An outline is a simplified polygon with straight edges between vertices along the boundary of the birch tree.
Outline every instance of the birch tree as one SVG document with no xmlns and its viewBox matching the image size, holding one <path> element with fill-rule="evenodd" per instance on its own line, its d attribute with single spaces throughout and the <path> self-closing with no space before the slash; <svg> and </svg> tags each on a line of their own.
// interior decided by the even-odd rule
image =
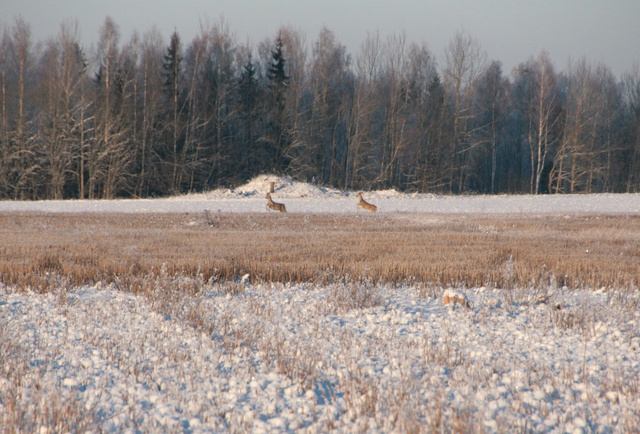
<svg viewBox="0 0 640 434">
<path fill-rule="evenodd" d="M 525 123 L 523 135 L 523 143 L 527 146 L 529 157 L 529 193 L 536 194 L 543 192 L 543 174 L 550 172 L 556 145 L 560 137 L 559 130 L 561 126 L 560 110 L 561 106 L 554 69 L 547 52 L 541 52 L 535 59 L 531 59 L 525 64 L 520 65 L 517 71 L 517 80 L 520 90 L 519 98 L 521 99 L 520 110 Z"/>
<path fill-rule="evenodd" d="M 475 117 L 472 123 L 471 136 L 472 170 L 476 189 L 484 192 L 497 193 L 498 163 L 499 149 L 502 139 L 507 112 L 508 87 L 506 81 L 502 75 L 501 63 L 493 61 L 486 69 L 478 79 L 475 93 L 474 106 Z"/>
<path fill-rule="evenodd" d="M 388 36 L 383 49 L 383 60 L 381 76 L 381 95 L 384 114 L 384 129 L 380 146 L 379 169 L 376 181 L 377 185 L 387 188 L 400 183 L 400 160 L 403 152 L 407 146 L 407 140 L 405 132 L 408 119 L 408 60 L 405 34 Z"/>
<path fill-rule="evenodd" d="M 348 128 L 348 148 L 345 178 L 345 189 L 352 188 L 370 188 L 373 179 L 376 175 L 376 167 L 374 155 L 374 122 L 377 104 L 376 88 L 381 72 L 381 65 L 383 52 L 379 32 L 368 34 L 361 46 L 355 62 L 356 76 L 356 85 Z"/>
<path fill-rule="evenodd" d="M 304 145 L 301 139 L 303 137 L 300 112 L 302 92 L 305 76 L 305 70 L 307 57 L 306 46 L 306 38 L 302 30 L 287 26 L 279 28 L 276 48 L 273 52 L 271 67 L 268 72 L 272 88 L 277 94 L 281 94 L 283 98 L 282 105 L 276 104 L 277 115 L 276 128 L 277 143 L 276 150 L 276 171 L 286 171 L 290 170 L 292 162 L 299 154 L 300 147 Z"/>
<path fill-rule="evenodd" d="M 27 87 L 27 81 L 34 63 L 34 59 L 30 26 L 20 17 L 16 17 L 9 45 L 10 59 L 13 67 L 15 96 L 17 103 L 12 109 L 8 109 L 8 113 L 16 113 L 7 120 L 15 126 L 9 130 L 7 157 L 5 161 L 7 165 L 7 187 L 13 199 L 37 198 L 37 183 L 36 178 L 40 169 L 34 146 L 34 136 L 28 126 L 27 110 L 29 91 Z"/>
<path fill-rule="evenodd" d="M 143 197 L 152 194 L 158 194 L 167 190 L 162 186 L 161 176 L 162 172 L 158 149 L 161 133 L 159 126 L 162 103 L 162 85 L 163 81 L 162 74 L 162 38 L 156 27 L 143 35 L 140 50 L 140 64 L 138 70 L 138 81 L 140 81 L 141 97 L 141 112 L 140 127 L 138 135 L 138 141 L 139 145 L 137 167 L 137 178 L 135 190 L 135 195 Z"/>
<path fill-rule="evenodd" d="M 83 120 L 77 116 L 82 109 L 80 95 L 83 80 L 85 76 L 86 64 L 83 52 L 80 48 L 77 22 L 66 21 L 62 24 L 58 38 L 49 41 L 41 59 L 38 86 L 39 103 L 36 109 L 36 119 L 38 126 L 38 136 L 41 144 L 40 148 L 44 158 L 42 164 L 46 174 L 47 197 L 57 199 L 65 198 L 65 187 L 73 178 L 76 160 L 79 154 L 78 143 L 78 134 Z"/>
<path fill-rule="evenodd" d="M 483 70 L 486 56 L 477 41 L 470 36 L 459 31 L 454 36 L 445 50 L 444 57 L 444 84 L 447 90 L 448 102 L 451 108 L 452 124 L 452 136 L 450 152 L 450 192 L 461 192 L 464 188 L 470 146 L 468 132 L 469 122 L 474 116 L 472 104 L 475 80 Z"/>
<path fill-rule="evenodd" d="M 627 134 L 627 142 L 625 164 L 626 173 L 625 188 L 625 192 L 636 192 L 640 191 L 640 64 L 636 64 L 632 69 L 623 75 L 622 83 L 623 95 L 625 102 L 626 113 L 625 114 Z"/>
<path fill-rule="evenodd" d="M 347 150 L 344 126 L 347 114 L 345 104 L 350 94 L 348 86 L 349 74 L 349 61 L 345 47 L 338 43 L 333 32 L 323 27 L 314 45 L 308 78 L 309 106 L 303 110 L 309 114 L 304 126 L 305 131 L 304 150 L 293 165 L 303 177 L 316 177 L 324 183 L 335 186 L 344 184 L 344 168 Z"/>
<path fill-rule="evenodd" d="M 10 195 L 9 176 L 9 172 L 8 168 L 10 151 L 9 134 L 8 99 L 8 87 L 9 89 L 8 77 L 10 49 L 10 37 L 7 30 L 3 29 L 0 39 L 0 197 L 7 197 Z"/>
<path fill-rule="evenodd" d="M 236 42 L 227 22 L 221 19 L 208 30 L 207 34 L 209 51 L 207 57 L 211 117 L 210 148 L 207 158 L 209 167 L 206 171 L 205 182 L 209 185 L 216 185 L 227 182 L 229 178 L 234 176 L 236 172 L 234 164 L 237 158 L 237 153 L 233 146 L 232 135 L 233 120 L 236 115 L 233 100 L 233 93 L 236 89 L 236 73 L 235 52 Z"/>
<path fill-rule="evenodd" d="M 131 129 L 127 117 L 127 103 L 130 81 L 133 76 L 130 66 L 126 64 L 126 54 L 123 58 L 118 46 L 120 34 L 117 26 L 109 16 L 101 29 L 97 52 L 99 68 L 95 78 L 96 96 L 94 109 L 95 113 L 95 142 L 90 150 L 88 157 L 89 187 L 89 197 L 113 198 L 122 188 L 126 187 L 131 177 L 130 168 L 132 157 L 129 147 Z"/>
</svg>

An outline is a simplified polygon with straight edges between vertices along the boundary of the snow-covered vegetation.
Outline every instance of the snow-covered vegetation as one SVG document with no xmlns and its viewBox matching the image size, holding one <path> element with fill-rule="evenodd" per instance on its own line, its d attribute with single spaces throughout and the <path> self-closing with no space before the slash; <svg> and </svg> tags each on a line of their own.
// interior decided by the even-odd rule
<svg viewBox="0 0 640 434">
<path fill-rule="evenodd" d="M 637 291 L 592 292 L 556 289 L 467 289 L 472 308 L 443 306 L 438 291 L 418 285 L 375 286 L 367 282 L 337 282 L 326 285 L 221 285 L 182 279 L 178 276 L 162 276 L 152 283 L 154 290 L 142 296 L 99 285 L 68 288 L 62 280 L 54 292 L 39 294 L 2 288 L 0 300 L 1 419 L 3 430 L 32 431 L 44 426 L 60 431 L 168 430 L 173 431 L 280 431 L 306 429 L 313 431 L 463 431 L 510 432 L 526 430 L 556 432 L 572 431 L 629 432 L 636 428 L 640 411 L 640 297 Z"/>
<path fill-rule="evenodd" d="M 82 282 L 56 265 L 33 281 L 47 284 L 12 284 L 30 281 L 25 277 L 0 276 L 0 431 L 177 432 L 279 432 L 283 431 L 334 432 L 634 432 L 640 420 L 640 294 L 637 281 L 627 278 L 600 288 L 571 285 L 558 281 L 550 270 L 540 270 L 546 277 L 524 285 L 517 277 L 520 259 L 507 255 L 495 261 L 495 271 L 503 276 L 478 286 L 436 284 L 406 276 L 404 281 L 386 282 L 369 277 L 341 275 L 329 270 L 307 282 L 285 282 L 246 275 L 226 280 L 203 274 L 176 271 L 169 265 L 129 280 L 118 276 Z M 393 192 L 365 192 L 365 197 L 378 205 L 378 214 L 366 214 L 358 225 L 436 219 L 439 213 L 470 215 L 481 210 L 499 220 L 507 213 L 538 213 L 542 220 L 552 215 L 571 222 L 577 212 L 624 216 L 615 225 L 639 218 L 639 195 L 615 195 L 547 197 L 466 197 L 406 196 Z M 186 212 L 184 206 L 214 211 L 266 213 L 264 194 L 270 180 L 258 179 L 240 189 L 157 201 L 1 202 L 0 213 L 12 215 L 16 227 L 29 224 L 19 218 L 25 211 L 45 211 L 49 221 L 43 228 L 50 231 L 59 211 L 83 213 L 89 211 L 113 212 L 116 219 L 127 219 L 127 213 Z M 355 194 L 277 180 L 274 197 L 286 203 L 289 213 L 316 212 L 358 216 Z M 599 239 L 598 249 L 610 242 L 619 244 L 622 254 L 638 257 L 638 235 L 625 239 Z M 191 224 L 190 214 L 180 220 L 180 227 L 201 231 L 222 231 L 221 227 Z M 475 228 L 489 238 L 498 238 L 501 227 Z M 95 231 L 81 240 L 101 246 Z M 581 244 L 562 240 L 565 249 L 584 249 Z M 132 245 L 122 246 L 122 258 L 128 258 Z M 0 253 L 8 257 L 12 246 L 2 246 Z M 293 218 L 274 212 L 273 219 Z M 164 249 L 176 248 L 170 237 Z M 403 260 L 395 254 L 389 262 Z M 50 255 L 50 262 L 64 261 Z M 433 215 L 423 210 L 436 207 Z"/>
</svg>

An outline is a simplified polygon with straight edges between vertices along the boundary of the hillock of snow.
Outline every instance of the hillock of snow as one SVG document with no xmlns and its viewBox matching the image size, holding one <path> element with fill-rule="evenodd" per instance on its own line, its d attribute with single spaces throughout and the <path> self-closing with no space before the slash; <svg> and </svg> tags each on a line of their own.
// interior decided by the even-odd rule
<svg viewBox="0 0 640 434">
<path fill-rule="evenodd" d="M 343 196 L 346 194 L 338 190 L 304 182 L 296 182 L 289 176 L 261 175 L 254 178 L 245 184 L 234 189 L 238 195 L 264 197 L 265 194 L 270 191 L 271 183 L 274 183 L 274 196 L 281 198 L 313 198 L 337 196 Z"/>
</svg>

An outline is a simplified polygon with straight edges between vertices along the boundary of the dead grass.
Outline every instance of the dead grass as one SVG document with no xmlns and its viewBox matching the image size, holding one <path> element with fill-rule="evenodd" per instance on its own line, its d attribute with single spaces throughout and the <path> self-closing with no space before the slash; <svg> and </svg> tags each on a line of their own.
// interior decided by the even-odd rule
<svg viewBox="0 0 640 434">
<path fill-rule="evenodd" d="M 546 215 L 521 216 L 395 214 L 391 215 L 353 215 L 195 214 L 41 214 L 1 213 L 0 221 L 0 282 L 44 291 L 51 290 L 51 275 L 62 276 L 71 284 L 118 281 L 134 291 L 139 278 L 166 273 L 229 281 L 248 273 L 254 281 L 323 283 L 344 277 L 396 283 L 410 281 L 438 285 L 495 286 L 499 287 L 565 285 L 569 287 L 636 287 L 640 281 L 640 216 Z"/>
</svg>

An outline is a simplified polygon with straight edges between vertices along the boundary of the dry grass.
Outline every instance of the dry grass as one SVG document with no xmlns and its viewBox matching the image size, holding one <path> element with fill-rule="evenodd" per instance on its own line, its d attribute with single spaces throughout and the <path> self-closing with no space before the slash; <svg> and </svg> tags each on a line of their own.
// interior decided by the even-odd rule
<svg viewBox="0 0 640 434">
<path fill-rule="evenodd" d="M 135 291 L 140 278 L 165 272 L 229 282 L 248 272 L 254 281 L 327 283 L 343 278 L 390 282 L 416 281 L 436 285 L 496 286 L 501 287 L 563 285 L 570 287 L 633 287 L 640 283 L 640 217 L 576 215 L 570 217 L 551 215 L 524 216 L 520 215 L 457 215 L 453 216 L 414 214 L 377 215 L 335 215 L 213 214 L 204 212 L 200 214 L 0 214 L 0 282 L 46 291 L 53 287 L 52 279 L 60 275 L 70 284 L 119 281 Z"/>
</svg>

